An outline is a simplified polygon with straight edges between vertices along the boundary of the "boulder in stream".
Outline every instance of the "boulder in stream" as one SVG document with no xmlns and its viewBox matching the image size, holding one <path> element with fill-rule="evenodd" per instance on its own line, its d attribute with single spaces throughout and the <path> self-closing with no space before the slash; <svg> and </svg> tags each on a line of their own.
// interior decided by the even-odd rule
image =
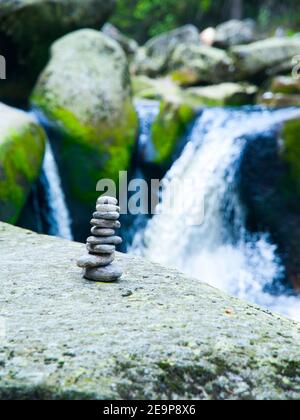
<svg viewBox="0 0 300 420">
<path fill-rule="evenodd" d="M 50 62 L 41 75 L 32 95 L 31 101 L 33 106 L 38 107 L 56 128 L 52 136 L 67 198 L 74 221 L 74 231 L 81 240 L 87 232 L 82 230 L 97 198 L 96 185 L 101 178 L 108 178 L 118 182 L 119 171 L 128 169 L 136 137 L 138 125 L 136 113 L 132 103 L 130 79 L 127 60 L 125 54 L 117 42 L 100 32 L 86 29 L 74 32 L 57 41 L 52 48 Z"/>
</svg>

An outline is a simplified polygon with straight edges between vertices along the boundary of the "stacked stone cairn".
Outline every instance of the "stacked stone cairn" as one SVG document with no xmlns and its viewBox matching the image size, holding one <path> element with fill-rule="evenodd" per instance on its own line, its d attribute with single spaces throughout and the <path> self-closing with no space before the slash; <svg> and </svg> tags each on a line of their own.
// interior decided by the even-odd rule
<svg viewBox="0 0 300 420">
<path fill-rule="evenodd" d="M 116 198 L 103 196 L 97 200 L 96 210 L 91 221 L 92 228 L 91 230 L 92 236 L 88 237 L 87 242 L 87 246 L 88 254 L 80 258 L 77 263 L 78 266 L 84 269 L 84 277 L 89 280 L 100 282 L 113 282 L 118 280 L 122 275 L 122 269 L 114 262 L 116 246 L 122 243 L 122 239 L 118 236 L 115 235 L 115 229 L 122 227 L 119 221 L 120 213 L 120 209 Z"/>
</svg>

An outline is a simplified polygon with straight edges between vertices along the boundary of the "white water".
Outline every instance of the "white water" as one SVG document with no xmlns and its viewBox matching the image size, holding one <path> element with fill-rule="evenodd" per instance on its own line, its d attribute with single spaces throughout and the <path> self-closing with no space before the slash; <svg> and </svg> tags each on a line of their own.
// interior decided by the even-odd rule
<svg viewBox="0 0 300 420">
<path fill-rule="evenodd" d="M 296 320 L 300 320 L 300 301 L 297 297 L 285 295 L 277 296 L 268 293 L 265 288 L 272 285 L 273 281 L 281 277 L 284 270 L 279 259 L 276 255 L 276 247 L 270 243 L 267 236 L 262 234 L 254 235 L 246 232 L 244 211 L 236 193 L 236 176 L 243 150 L 247 141 L 246 135 L 263 132 L 295 114 L 299 115 L 299 110 L 282 110 L 273 112 L 258 110 L 247 111 L 241 110 L 210 109 L 204 111 L 202 116 L 198 118 L 193 128 L 188 142 L 181 156 L 175 163 L 165 178 L 160 208 L 174 192 L 170 190 L 169 180 L 183 182 L 189 180 L 195 184 L 194 195 L 204 199 L 205 215 L 202 224 L 195 226 L 190 221 L 199 216 L 193 200 L 188 200 L 184 211 L 189 215 L 189 225 L 185 223 L 182 214 L 164 214 L 160 212 L 150 220 L 144 232 L 137 232 L 133 245 L 133 250 L 157 262 L 177 268 L 188 274 L 234 295 L 278 312 Z M 179 190 L 174 193 L 181 196 L 185 192 Z"/>
<path fill-rule="evenodd" d="M 140 125 L 139 132 L 138 144 L 139 150 L 139 157 L 143 159 L 143 161 L 147 161 L 153 158 L 155 151 L 152 143 L 151 134 L 151 128 L 154 121 L 158 114 L 159 114 L 160 104 L 158 101 L 148 100 L 136 100 L 135 105 L 136 111 L 138 115 Z"/>
<path fill-rule="evenodd" d="M 64 195 L 58 170 L 49 140 L 46 146 L 46 150 L 43 165 L 43 172 L 45 181 L 44 184 L 44 189 L 47 196 L 47 200 L 50 211 L 50 229 L 49 234 L 72 240 L 73 238 L 71 227 L 71 220 Z"/>
</svg>

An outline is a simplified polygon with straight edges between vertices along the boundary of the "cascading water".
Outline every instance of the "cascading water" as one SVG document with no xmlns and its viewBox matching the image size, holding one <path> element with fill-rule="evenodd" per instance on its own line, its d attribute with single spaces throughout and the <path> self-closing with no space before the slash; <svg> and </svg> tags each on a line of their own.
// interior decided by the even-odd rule
<svg viewBox="0 0 300 420">
<path fill-rule="evenodd" d="M 49 227 L 46 233 L 54 236 L 58 236 L 62 238 L 72 240 L 73 238 L 71 227 L 72 223 L 69 211 L 66 202 L 58 169 L 52 148 L 49 140 L 47 139 L 45 154 L 40 182 L 41 183 L 44 197 L 42 198 L 46 201 L 45 212 L 42 216 L 45 218 Z M 48 121 L 44 118 L 42 114 L 37 111 L 34 111 L 30 114 L 44 126 L 47 132 L 48 125 Z M 41 211 L 40 208 L 37 213 Z"/>
<path fill-rule="evenodd" d="M 135 106 L 139 121 L 139 134 L 137 144 L 137 149 L 136 153 L 138 161 L 134 173 L 132 174 L 132 178 L 137 179 L 145 179 L 142 167 L 145 163 L 149 162 L 154 156 L 155 150 L 152 142 L 151 131 L 152 126 L 155 119 L 159 113 L 160 104 L 158 101 L 150 100 L 135 100 Z M 145 214 L 140 214 L 134 218 L 130 217 L 123 217 L 122 224 L 123 228 L 122 235 L 126 240 L 124 251 L 129 251 L 126 247 L 127 243 L 132 243 L 134 236 L 141 235 L 148 221 L 147 212 L 145 210 Z"/>
<path fill-rule="evenodd" d="M 158 101 L 150 100 L 136 100 L 135 103 L 136 112 L 137 112 L 140 124 L 139 132 L 138 145 L 138 152 L 139 158 L 146 162 L 154 158 L 155 150 L 152 141 L 151 134 L 151 130 L 153 123 L 155 119 L 159 113 L 159 109 L 160 105 Z"/>
<path fill-rule="evenodd" d="M 175 267 L 214 286 L 239 297 L 279 312 L 292 318 L 300 320 L 300 301 L 297 297 L 285 295 L 277 296 L 268 293 L 266 287 L 271 286 L 274 281 L 282 277 L 284 269 L 276 253 L 276 247 L 269 242 L 267 235 L 259 234 L 255 235 L 247 232 L 244 211 L 237 192 L 237 178 L 239 167 L 249 134 L 253 135 L 265 132 L 284 120 L 299 114 L 299 110 L 285 109 L 287 110 L 269 111 L 255 108 L 250 110 L 206 109 L 195 122 L 189 140 L 180 158 L 176 161 L 164 179 L 161 203 L 158 207 L 157 214 L 149 221 L 144 233 L 137 232 L 132 247 L 132 251 L 143 255 L 154 261 Z M 198 224 L 199 212 L 195 211 L 195 201 L 186 199 L 184 190 L 170 191 L 170 181 L 178 180 L 182 184 L 186 181 L 191 181 L 195 186 L 193 194 L 202 198 L 204 205 L 204 217 L 202 223 Z M 159 211 L 172 194 L 181 196 L 182 202 L 186 201 L 185 212 L 189 217 L 189 224 L 185 223 L 181 213 L 166 213 Z"/>
<path fill-rule="evenodd" d="M 50 208 L 50 213 L 48 218 L 50 227 L 49 234 L 71 240 L 73 239 L 71 228 L 71 220 L 64 195 L 58 170 L 49 140 L 47 143 L 43 166 L 43 171 L 41 179 L 49 208 Z"/>
</svg>

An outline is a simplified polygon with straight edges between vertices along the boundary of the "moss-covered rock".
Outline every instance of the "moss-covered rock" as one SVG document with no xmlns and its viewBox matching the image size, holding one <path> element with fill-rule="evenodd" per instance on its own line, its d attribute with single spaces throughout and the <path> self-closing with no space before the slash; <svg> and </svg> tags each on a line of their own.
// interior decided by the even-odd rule
<svg viewBox="0 0 300 420">
<path fill-rule="evenodd" d="M 94 205 L 96 197 L 96 184 L 102 178 L 108 178 L 118 182 L 119 171 L 128 169 L 136 137 L 138 123 L 136 114 L 132 103 L 130 82 L 127 59 L 122 49 L 115 41 L 101 33 L 93 30 L 79 30 L 59 40 L 53 45 L 51 60 L 39 79 L 31 98 L 32 105 L 39 108 L 56 127 L 57 134 L 55 145 L 66 193 L 74 217 L 75 233 L 80 231 Z"/>
<path fill-rule="evenodd" d="M 300 47 L 300 39 L 294 38 L 271 38 L 246 45 L 236 46 L 231 49 L 231 53 L 236 67 L 239 80 L 244 80 L 250 77 L 256 77 L 272 71 L 272 69 L 278 69 L 279 72 L 284 64 L 286 71 L 291 71 L 293 67 L 292 57 L 299 55 Z"/>
<path fill-rule="evenodd" d="M 12 223 L 16 223 L 29 194 L 32 186 L 39 176 L 43 160 L 45 148 L 45 133 L 41 127 L 27 114 L 2 104 L 0 104 L 0 220 Z"/>
<path fill-rule="evenodd" d="M 124 270 L 124 277 L 116 284 L 102 284 L 85 281 L 74 261 L 84 252 L 85 245 L 50 237 L 42 236 L 0 223 L 1 245 L 0 259 L 1 315 L 1 328 L 0 353 L 1 372 L 0 379 L 0 399 L 76 399 L 119 400 L 160 399 L 224 400 L 299 400 L 300 356 L 300 325 L 296 323 L 227 295 L 197 280 L 187 277 L 175 270 L 158 265 L 141 258 L 118 254 L 117 258 Z"/>
<path fill-rule="evenodd" d="M 40 72 L 46 64 L 48 59 L 48 49 L 55 40 L 69 32 L 85 27 L 98 28 L 107 20 L 114 8 L 115 0 L 1 0 L 0 5 L 0 53 L 6 57 L 7 63 L 7 80 L 0 83 L 0 96 L 1 100 L 12 102 L 21 102 L 26 100 Z"/>
<path fill-rule="evenodd" d="M 169 61 L 168 67 L 168 71 L 171 77 L 180 85 L 186 86 L 201 83 L 219 83 L 234 80 L 234 67 L 233 62 L 228 54 L 223 50 L 203 45 L 183 44 L 179 44 L 175 49 Z"/>
<path fill-rule="evenodd" d="M 160 107 L 160 112 L 153 124 L 152 129 L 152 139 L 156 154 L 154 161 L 158 164 L 167 167 L 170 163 L 182 136 L 195 115 L 195 111 L 191 106 L 186 103 L 181 103 L 166 101 L 162 101 Z"/>
<path fill-rule="evenodd" d="M 257 87 L 252 85 L 235 83 L 223 83 L 221 84 L 203 87 L 199 87 L 189 88 L 185 90 L 185 95 L 195 102 L 195 104 L 203 105 L 216 106 L 240 106 L 254 103 L 257 92 Z"/>
</svg>

